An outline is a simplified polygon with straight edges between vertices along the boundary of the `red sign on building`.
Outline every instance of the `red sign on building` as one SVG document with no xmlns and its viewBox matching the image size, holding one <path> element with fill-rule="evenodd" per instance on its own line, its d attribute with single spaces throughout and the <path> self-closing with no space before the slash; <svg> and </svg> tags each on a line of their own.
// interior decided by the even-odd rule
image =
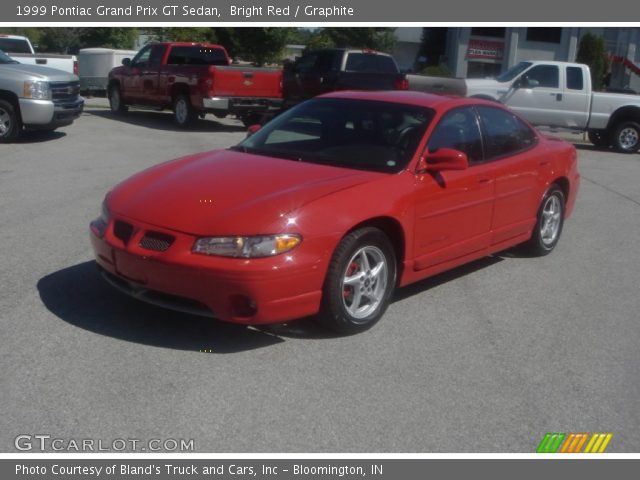
<svg viewBox="0 0 640 480">
<path fill-rule="evenodd" d="M 468 46 L 467 57 L 469 59 L 485 59 L 502 60 L 504 52 L 504 42 L 474 39 L 470 39 Z"/>
</svg>

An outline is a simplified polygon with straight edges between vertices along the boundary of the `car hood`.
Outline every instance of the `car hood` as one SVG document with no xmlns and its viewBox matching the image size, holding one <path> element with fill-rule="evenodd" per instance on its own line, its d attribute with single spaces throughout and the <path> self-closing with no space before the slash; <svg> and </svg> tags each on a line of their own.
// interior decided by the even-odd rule
<svg viewBox="0 0 640 480">
<path fill-rule="evenodd" d="M 227 150 L 199 154 L 165 163 L 141 172 L 118 185 L 108 194 L 108 206 L 114 216 L 121 215 L 146 223 L 195 235 L 233 235 L 265 233 L 275 233 L 287 213 L 295 211 L 304 205 L 329 194 L 373 180 L 387 174 L 354 170 L 256 155 Z"/>
<path fill-rule="evenodd" d="M 78 77 L 62 70 L 36 65 L 30 65 L 18 63 L 19 64 L 3 64 L 2 67 L 8 71 L 17 72 L 32 77 L 33 79 L 51 81 L 77 81 Z"/>
</svg>

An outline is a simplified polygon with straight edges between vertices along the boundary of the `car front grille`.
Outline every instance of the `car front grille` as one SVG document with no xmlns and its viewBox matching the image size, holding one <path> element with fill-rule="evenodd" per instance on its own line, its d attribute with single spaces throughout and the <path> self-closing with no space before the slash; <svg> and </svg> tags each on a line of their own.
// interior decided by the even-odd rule
<svg viewBox="0 0 640 480">
<path fill-rule="evenodd" d="M 52 97 L 52 101 L 56 104 L 62 104 L 74 102 L 78 100 L 80 91 L 80 84 L 78 80 L 74 82 L 52 82 L 50 85 Z"/>
<path fill-rule="evenodd" d="M 145 234 L 139 244 L 139 246 L 146 249 L 151 250 L 162 252 L 166 251 L 173 243 L 175 239 L 173 236 L 161 233 L 159 232 L 149 231 L 145 233 Z"/>
<path fill-rule="evenodd" d="M 133 234 L 133 226 L 130 224 L 120 220 L 115 220 L 113 230 L 114 236 L 122 241 L 126 246 L 130 239 Z"/>
</svg>

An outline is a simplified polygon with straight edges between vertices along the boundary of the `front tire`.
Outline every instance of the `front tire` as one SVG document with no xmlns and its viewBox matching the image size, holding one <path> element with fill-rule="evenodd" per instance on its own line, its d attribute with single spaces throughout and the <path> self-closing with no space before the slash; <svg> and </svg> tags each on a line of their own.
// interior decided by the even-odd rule
<svg viewBox="0 0 640 480">
<path fill-rule="evenodd" d="M 126 105 L 124 104 L 120 88 L 117 84 L 112 84 L 109 89 L 109 99 L 110 109 L 113 114 L 119 115 L 124 114 L 128 110 Z"/>
<path fill-rule="evenodd" d="M 393 247 L 385 234 L 377 228 L 367 227 L 356 230 L 344 237 L 336 249 L 330 263 L 323 291 L 323 296 L 319 319 L 327 327 L 341 334 L 353 334 L 367 330 L 380 320 L 387 308 L 396 283 L 396 260 Z"/>
<path fill-rule="evenodd" d="M 550 253 L 554 249 L 558 242 L 561 235 L 564 222 L 565 206 L 565 197 L 563 191 L 559 186 L 554 184 L 547 190 L 539 208 L 536 224 L 531 239 L 525 244 L 525 248 L 532 256 L 544 256 Z"/>
<path fill-rule="evenodd" d="M 13 142 L 19 135 L 21 128 L 19 117 L 15 108 L 11 103 L 0 99 L 0 143 L 6 143 Z"/>
<path fill-rule="evenodd" d="M 612 143 L 617 151 L 623 153 L 636 153 L 640 148 L 640 124 L 632 121 L 620 123 L 613 131 Z"/>
<path fill-rule="evenodd" d="M 192 105 L 189 95 L 183 93 L 176 96 L 173 106 L 174 118 L 175 124 L 181 128 L 186 128 L 192 125 L 195 121 L 197 117 Z"/>
</svg>

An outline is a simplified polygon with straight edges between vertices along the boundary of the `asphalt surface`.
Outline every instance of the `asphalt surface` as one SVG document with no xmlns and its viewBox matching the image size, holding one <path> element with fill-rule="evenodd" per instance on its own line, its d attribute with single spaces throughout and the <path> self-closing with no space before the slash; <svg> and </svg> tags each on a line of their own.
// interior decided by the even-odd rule
<svg viewBox="0 0 640 480">
<path fill-rule="evenodd" d="M 307 319 L 268 329 L 248 328 L 167 311 L 125 297 L 104 283 L 93 268 L 87 225 L 97 215 L 104 193 L 116 182 L 148 166 L 186 154 L 235 144 L 245 133 L 236 120 L 202 120 L 192 132 L 175 130 L 167 113 L 135 112 L 116 119 L 104 109 L 89 109 L 78 122 L 53 134 L 31 134 L 16 144 L 0 147 L 0 452 L 15 452 L 14 438 L 21 434 L 45 434 L 64 439 L 101 439 L 108 445 L 113 439 L 193 439 L 197 452 L 533 452 L 546 432 L 613 432 L 608 452 L 640 452 L 640 246 L 640 155 L 621 155 L 580 146 L 579 162 L 583 180 L 574 215 L 567 223 L 555 253 L 543 258 L 525 258 L 513 251 L 490 257 L 399 291 L 382 322 L 366 333 L 344 338 L 332 336 Z"/>
</svg>

